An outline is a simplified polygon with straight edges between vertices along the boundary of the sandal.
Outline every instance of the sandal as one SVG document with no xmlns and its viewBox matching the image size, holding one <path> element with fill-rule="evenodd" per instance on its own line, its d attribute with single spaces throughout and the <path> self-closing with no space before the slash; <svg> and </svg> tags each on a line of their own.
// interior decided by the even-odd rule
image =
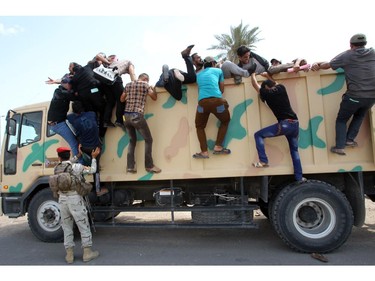
<svg viewBox="0 0 375 281">
<path fill-rule="evenodd" d="M 205 155 L 201 153 L 195 153 L 192 157 L 195 159 L 207 159 L 210 157 L 207 155 Z"/>
<path fill-rule="evenodd" d="M 230 154 L 231 152 L 231 150 L 226 148 L 222 148 L 221 150 L 215 151 L 214 149 L 213 154 L 217 155 L 226 154 Z"/>
<path fill-rule="evenodd" d="M 146 171 L 149 173 L 160 173 L 162 170 L 156 166 L 151 167 L 153 168 L 146 168 Z"/>
<path fill-rule="evenodd" d="M 330 151 L 333 153 L 335 153 L 339 155 L 343 155 L 342 156 L 346 155 L 346 152 L 345 154 L 344 149 L 340 149 L 335 147 L 331 147 Z"/>
<path fill-rule="evenodd" d="M 258 162 L 256 162 L 252 164 L 255 168 L 265 168 L 270 166 L 266 163 Z"/>
<path fill-rule="evenodd" d="M 328 262 L 328 259 L 323 255 L 319 253 L 313 253 L 312 252 L 311 257 L 325 263 Z"/>
</svg>

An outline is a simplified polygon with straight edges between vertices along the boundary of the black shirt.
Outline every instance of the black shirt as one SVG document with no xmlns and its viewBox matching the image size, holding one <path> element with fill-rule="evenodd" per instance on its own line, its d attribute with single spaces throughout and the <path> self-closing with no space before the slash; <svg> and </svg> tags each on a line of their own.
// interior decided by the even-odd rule
<svg viewBox="0 0 375 281">
<path fill-rule="evenodd" d="M 290 103 L 285 86 L 278 83 L 276 86 L 270 89 L 260 88 L 260 96 L 261 100 L 267 104 L 270 108 L 274 114 L 278 121 L 280 121 L 285 119 L 289 119 L 298 120 L 297 116 L 291 107 Z"/>
<path fill-rule="evenodd" d="M 67 90 L 63 87 L 61 85 L 57 88 L 56 88 L 52 98 L 48 112 L 47 119 L 49 121 L 58 123 L 66 120 L 67 113 L 69 110 L 70 101 L 75 99 L 73 93 Z"/>
<path fill-rule="evenodd" d="M 84 90 L 88 90 L 99 86 L 99 84 L 100 84 L 98 80 L 94 78 L 94 73 L 90 64 L 86 65 L 86 66 L 78 68 L 75 72 L 71 80 L 72 87 L 76 92 L 80 93 L 80 91 Z"/>
</svg>

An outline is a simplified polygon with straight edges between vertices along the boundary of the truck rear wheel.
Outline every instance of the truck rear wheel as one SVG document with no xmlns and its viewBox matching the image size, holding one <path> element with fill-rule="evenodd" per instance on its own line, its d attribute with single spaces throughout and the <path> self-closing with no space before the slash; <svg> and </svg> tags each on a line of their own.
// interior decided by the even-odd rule
<svg viewBox="0 0 375 281">
<path fill-rule="evenodd" d="M 284 188 L 278 195 L 273 203 L 272 210 L 272 223 L 277 233 L 286 244 L 293 249 L 300 252 L 312 252 L 325 253 L 330 252 L 340 247 L 347 239 L 351 232 L 353 224 L 353 212 L 349 203 L 344 194 L 325 182 L 310 180 L 299 185 L 292 184 Z"/>
<path fill-rule="evenodd" d="M 40 240 L 44 242 L 63 242 L 63 231 L 60 225 L 61 216 L 59 206 L 57 200 L 53 196 L 52 191 L 48 189 L 43 189 L 34 195 L 30 203 L 28 210 L 28 220 L 29 226 L 33 234 Z"/>
</svg>

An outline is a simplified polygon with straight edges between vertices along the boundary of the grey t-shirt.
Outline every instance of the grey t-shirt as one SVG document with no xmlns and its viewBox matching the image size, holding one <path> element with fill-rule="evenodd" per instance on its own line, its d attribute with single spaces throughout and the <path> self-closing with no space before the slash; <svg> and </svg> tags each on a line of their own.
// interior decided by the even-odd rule
<svg viewBox="0 0 375 281">
<path fill-rule="evenodd" d="M 346 93 L 348 96 L 360 98 L 375 98 L 375 52 L 373 48 L 358 48 L 354 50 L 348 50 L 338 55 L 330 61 L 330 65 L 332 69 L 342 68 L 344 70 L 347 86 L 347 91 Z"/>
</svg>

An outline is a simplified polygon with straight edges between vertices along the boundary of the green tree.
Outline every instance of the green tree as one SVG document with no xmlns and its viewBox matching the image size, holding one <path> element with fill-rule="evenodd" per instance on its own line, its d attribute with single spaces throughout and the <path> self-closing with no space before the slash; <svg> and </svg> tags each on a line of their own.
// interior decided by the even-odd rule
<svg viewBox="0 0 375 281">
<path fill-rule="evenodd" d="M 237 48 L 242 45 L 246 45 L 248 47 L 252 50 L 256 48 L 255 44 L 263 39 L 258 38 L 259 31 L 259 27 L 249 28 L 249 25 L 243 25 L 242 20 L 239 25 L 235 27 L 231 26 L 230 29 L 230 34 L 213 35 L 219 41 L 219 45 L 213 45 L 207 50 L 214 50 L 214 49 L 223 51 L 217 57 L 218 60 L 226 58 L 226 59 L 235 63 L 238 63 L 238 58 L 236 52 Z"/>
</svg>

